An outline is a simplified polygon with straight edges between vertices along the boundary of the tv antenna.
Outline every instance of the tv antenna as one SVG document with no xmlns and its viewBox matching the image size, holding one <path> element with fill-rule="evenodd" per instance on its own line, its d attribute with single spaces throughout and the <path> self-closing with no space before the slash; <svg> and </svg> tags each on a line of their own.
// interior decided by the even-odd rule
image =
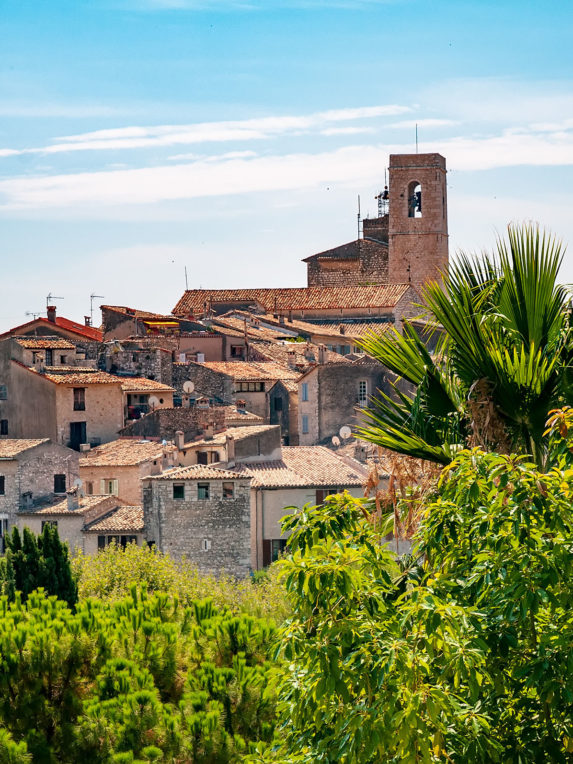
<svg viewBox="0 0 573 764">
<path fill-rule="evenodd" d="M 65 298 L 63 297 L 56 296 L 51 293 L 49 293 L 46 298 L 46 307 L 50 306 L 50 301 L 57 299 L 61 300 Z"/>
<path fill-rule="evenodd" d="M 32 311 L 26 311 L 25 314 L 27 316 L 32 316 L 34 321 L 38 316 L 40 316 L 41 315 L 43 311 L 36 312 Z"/>
<path fill-rule="evenodd" d="M 415 138 L 416 150 L 416 154 L 418 154 L 418 125 L 416 122 L 415 129 Z"/>
<path fill-rule="evenodd" d="M 357 237 L 359 240 L 360 236 L 360 226 L 361 218 L 360 199 L 360 195 L 358 195 L 358 202 L 357 223 Z"/>
<path fill-rule="evenodd" d="M 93 301 L 95 298 L 104 299 L 104 296 L 95 294 L 96 293 L 92 293 L 90 296 L 90 323 L 93 327 Z"/>
</svg>

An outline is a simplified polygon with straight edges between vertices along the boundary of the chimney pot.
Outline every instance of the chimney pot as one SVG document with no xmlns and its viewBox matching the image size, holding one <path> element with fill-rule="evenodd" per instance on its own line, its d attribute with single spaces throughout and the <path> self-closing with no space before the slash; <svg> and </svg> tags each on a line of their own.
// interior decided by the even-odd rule
<svg viewBox="0 0 573 764">
<path fill-rule="evenodd" d="M 47 309 L 47 317 L 50 322 L 55 323 L 56 321 L 56 306 L 48 306 Z"/>
</svg>

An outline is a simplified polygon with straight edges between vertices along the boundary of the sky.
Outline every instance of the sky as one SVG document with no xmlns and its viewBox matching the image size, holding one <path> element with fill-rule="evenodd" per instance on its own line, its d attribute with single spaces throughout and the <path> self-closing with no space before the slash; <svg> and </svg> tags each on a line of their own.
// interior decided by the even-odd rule
<svg viewBox="0 0 573 764">
<path fill-rule="evenodd" d="M 569 50 L 573 32 L 573 4 L 566 0 L 473 0 L 130 0 L 0 0 L 0 332 L 45 312 L 48 295 L 60 314 L 82 322 L 92 306 L 96 326 L 104 303 L 169 313 L 186 288 L 285 287 L 306 285 L 304 257 L 357 238 L 358 194 L 363 216 L 376 216 L 375 195 L 383 188 L 389 153 L 414 153 L 417 124 L 419 152 L 441 152 L 447 162 L 450 253 L 491 251 L 509 223 L 538 222 L 569 245 L 560 276 L 564 282 L 573 282 L 573 58 Z"/>
</svg>

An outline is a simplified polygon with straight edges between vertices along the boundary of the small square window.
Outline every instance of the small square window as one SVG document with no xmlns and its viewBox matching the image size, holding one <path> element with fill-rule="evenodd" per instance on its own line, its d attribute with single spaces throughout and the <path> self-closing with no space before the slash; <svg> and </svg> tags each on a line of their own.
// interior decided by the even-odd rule
<svg viewBox="0 0 573 764">
<path fill-rule="evenodd" d="M 211 540 L 207 539 L 203 539 L 202 542 L 202 550 L 205 551 L 209 551 L 211 548 Z"/>
<path fill-rule="evenodd" d="M 8 435 L 8 421 L 7 419 L 4 419 L 0 420 L 0 435 Z"/>
<path fill-rule="evenodd" d="M 174 484 L 173 487 L 173 499 L 184 499 L 185 497 L 185 485 L 183 484 Z"/>
<path fill-rule="evenodd" d="M 198 499 L 209 499 L 210 485 L 209 483 L 199 483 L 197 489 Z"/>
<path fill-rule="evenodd" d="M 5 476 L 1 475 L 3 476 L 0 476 L 0 495 L 5 495 Z"/>
<path fill-rule="evenodd" d="M 223 490 L 223 499 L 230 499 L 234 498 L 234 482 L 223 482 L 222 486 Z"/>
</svg>

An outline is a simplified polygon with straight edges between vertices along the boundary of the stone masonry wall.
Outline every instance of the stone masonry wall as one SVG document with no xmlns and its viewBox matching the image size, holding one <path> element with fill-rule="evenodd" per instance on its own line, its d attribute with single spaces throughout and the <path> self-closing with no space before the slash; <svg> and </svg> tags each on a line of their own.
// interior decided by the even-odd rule
<svg viewBox="0 0 573 764">
<path fill-rule="evenodd" d="M 223 407 L 214 406 L 206 409 L 194 407 L 178 407 L 170 409 L 162 409 L 156 410 L 137 420 L 122 429 L 119 434 L 123 437 L 136 437 L 142 439 L 157 439 L 174 440 L 176 431 L 183 431 L 185 440 L 188 441 L 202 434 L 207 427 L 212 427 L 215 433 L 225 428 L 225 415 Z"/>
<path fill-rule="evenodd" d="M 177 558 L 185 557 L 199 568 L 201 572 L 218 575 L 224 573 L 240 577 L 247 576 L 251 570 L 251 539 L 250 480 L 235 480 L 235 497 L 226 499 L 222 495 L 222 480 L 190 481 L 150 480 L 144 494 L 144 515 L 148 541 L 155 542 L 161 551 Z M 209 483 L 210 499 L 197 499 L 197 483 Z M 173 484 L 185 485 L 185 499 L 173 499 Z M 211 543 L 208 550 L 203 549 L 204 540 Z"/>
<path fill-rule="evenodd" d="M 183 392 L 183 385 L 185 381 L 189 380 L 193 382 L 195 386 L 195 392 L 215 398 L 220 402 L 228 405 L 233 402 L 233 380 L 225 375 L 214 371 L 198 363 L 173 363 L 173 378 L 172 385 L 181 395 Z"/>
<path fill-rule="evenodd" d="M 360 255 L 358 259 L 334 258 L 322 258 L 310 260 L 307 264 L 307 280 L 308 286 L 348 286 L 378 283 L 388 283 L 388 247 L 376 241 L 365 238 L 360 240 L 359 247 Z"/>
</svg>

